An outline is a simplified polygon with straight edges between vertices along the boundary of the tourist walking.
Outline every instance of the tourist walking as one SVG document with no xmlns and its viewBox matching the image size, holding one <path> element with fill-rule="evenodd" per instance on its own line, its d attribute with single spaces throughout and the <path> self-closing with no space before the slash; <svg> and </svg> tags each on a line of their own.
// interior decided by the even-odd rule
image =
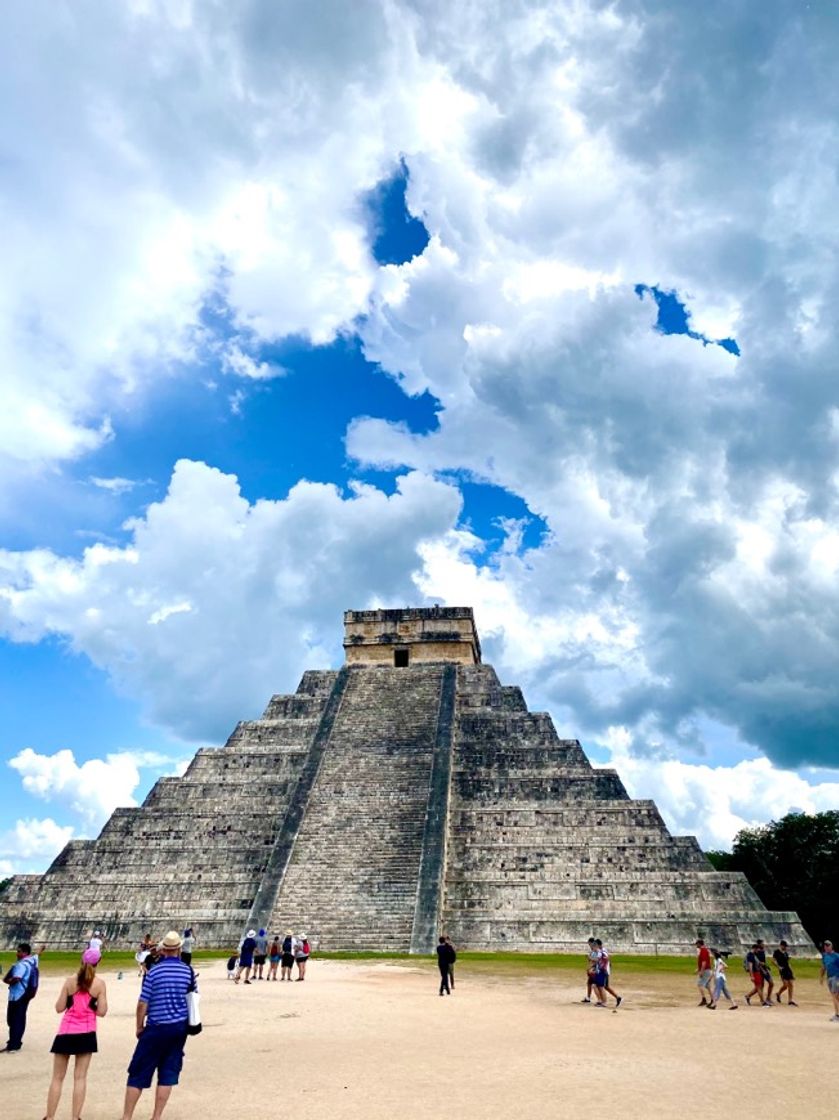
<svg viewBox="0 0 839 1120">
<path fill-rule="evenodd" d="M 756 941 L 752 946 L 745 959 L 745 966 L 750 975 L 753 987 L 745 997 L 747 1004 L 751 1005 L 751 999 L 757 995 L 762 1006 L 771 1006 L 764 993 L 764 988 L 766 981 L 766 971 L 762 964 L 758 955 L 758 945 Z"/>
<path fill-rule="evenodd" d="M 281 948 L 281 971 L 280 980 L 292 981 L 292 971 L 294 963 L 294 946 L 295 940 L 290 929 L 285 932 Z"/>
<path fill-rule="evenodd" d="M 774 985 L 771 969 L 767 961 L 765 947 L 763 939 L 757 939 L 754 952 L 758 965 L 766 986 L 766 995 L 765 1006 L 772 1006 L 772 996 Z"/>
<path fill-rule="evenodd" d="M 48 1093 L 45 1120 L 54 1120 L 61 1096 L 64 1082 L 69 1066 L 70 1058 L 74 1057 L 72 1106 L 72 1117 L 80 1119 L 85 1100 L 88 1069 L 93 1054 L 97 1052 L 97 1019 L 107 1015 L 107 995 L 105 982 L 96 976 L 95 970 L 101 958 L 98 950 L 88 948 L 83 953 L 78 971 L 64 981 L 55 1004 L 55 1011 L 63 1016 L 50 1051 L 53 1055 L 53 1071 Z"/>
<path fill-rule="evenodd" d="M 450 937 L 446 936 L 446 941 L 450 949 L 449 970 L 449 982 L 450 988 L 453 992 L 455 986 L 454 971 L 454 967 L 457 957 L 456 949 Z"/>
<path fill-rule="evenodd" d="M 715 1009 L 721 997 L 724 996 L 730 1004 L 729 1010 L 734 1010 L 738 1008 L 728 988 L 726 976 L 728 953 L 720 950 L 714 950 L 714 989 L 712 1002 L 708 1005 L 710 1009 Z"/>
<path fill-rule="evenodd" d="M 255 939 L 254 958 L 253 980 L 264 980 L 263 971 L 268 952 L 268 939 L 265 929 L 261 927 Z"/>
<path fill-rule="evenodd" d="M 150 933 L 147 933 L 140 944 L 137 952 L 134 957 L 138 964 L 138 976 L 143 977 L 146 972 L 145 964 L 148 957 L 155 950 L 155 944 Z"/>
<path fill-rule="evenodd" d="M 781 940 L 778 947 L 773 953 L 773 958 L 778 968 L 782 984 L 776 995 L 776 1001 L 781 1004 L 784 991 L 788 991 L 788 1006 L 798 1006 L 793 998 L 794 992 L 794 974 L 791 968 L 787 941 Z"/>
<path fill-rule="evenodd" d="M 294 954 L 298 972 L 297 981 L 303 981 L 305 977 L 307 963 L 310 956 L 310 946 L 306 934 L 302 932 L 296 940 Z"/>
<path fill-rule="evenodd" d="M 227 964 L 227 980 L 235 980 L 236 976 L 238 961 L 238 952 L 234 952 L 228 959 Z"/>
<path fill-rule="evenodd" d="M 182 944 L 180 953 L 180 957 L 183 963 L 191 966 L 192 957 L 196 941 L 192 928 L 188 928 L 183 931 Z"/>
<path fill-rule="evenodd" d="M 255 948 L 256 948 L 256 930 L 249 930 L 239 946 L 239 963 L 236 976 L 234 981 L 238 984 L 244 973 L 244 984 L 250 984 L 250 975 L 253 964 Z"/>
<path fill-rule="evenodd" d="M 157 1082 L 152 1120 L 159 1120 L 169 1099 L 173 1087 L 178 1084 L 183 1062 L 188 1023 L 187 992 L 197 990 L 195 975 L 191 967 L 180 961 L 181 937 L 173 930 L 168 932 L 159 945 L 160 960 L 144 979 L 136 1011 L 136 1034 L 138 1039 L 129 1067 L 122 1120 L 131 1120 L 142 1092 L 150 1087 L 156 1072 Z"/>
<path fill-rule="evenodd" d="M 834 951 L 833 943 L 828 940 L 823 943 L 822 952 L 822 963 L 819 980 L 821 985 L 827 976 L 828 989 L 832 998 L 834 1013 L 831 1020 L 839 1023 L 839 953 Z"/>
<path fill-rule="evenodd" d="M 279 935 L 275 935 L 270 946 L 268 959 L 269 967 L 268 980 L 277 981 L 277 971 L 281 957 L 281 953 L 279 939 Z"/>
<path fill-rule="evenodd" d="M 588 946 L 588 950 L 586 964 L 586 995 L 580 1002 L 587 1003 L 592 1003 L 592 992 L 595 986 L 595 977 L 597 970 L 598 951 L 595 937 L 590 937 L 587 942 Z"/>
<path fill-rule="evenodd" d="M 710 952 L 702 938 L 696 940 L 695 945 L 697 949 L 697 959 L 696 970 L 697 978 L 696 982 L 701 994 L 701 1000 L 698 1006 L 707 1006 L 714 1002 L 710 984 L 713 976 L 713 970 Z"/>
<path fill-rule="evenodd" d="M 28 1006 L 37 989 L 38 975 L 38 959 L 32 955 L 30 942 L 19 942 L 15 953 L 17 958 L 3 978 L 4 983 L 8 985 L 7 1023 L 9 1031 L 8 1041 L 2 1052 L 11 1053 L 20 1051 L 25 1030 Z"/>
<path fill-rule="evenodd" d="M 101 954 L 104 952 L 104 936 L 100 930 L 96 929 L 88 940 L 86 947 L 97 951 Z"/>
<path fill-rule="evenodd" d="M 442 996 L 445 994 L 450 995 L 451 991 L 449 979 L 449 970 L 453 948 L 449 943 L 447 937 L 441 933 L 436 950 L 437 955 L 438 967 L 441 977 L 439 995 Z"/>
<path fill-rule="evenodd" d="M 618 1008 L 624 999 L 610 987 L 611 973 L 611 961 L 610 956 L 604 947 L 601 939 L 595 939 L 598 952 L 597 963 L 598 972 L 601 976 L 601 982 L 595 978 L 599 991 L 602 995 L 602 1006 L 606 1005 L 605 995 L 607 991 L 615 1000 Z"/>
</svg>

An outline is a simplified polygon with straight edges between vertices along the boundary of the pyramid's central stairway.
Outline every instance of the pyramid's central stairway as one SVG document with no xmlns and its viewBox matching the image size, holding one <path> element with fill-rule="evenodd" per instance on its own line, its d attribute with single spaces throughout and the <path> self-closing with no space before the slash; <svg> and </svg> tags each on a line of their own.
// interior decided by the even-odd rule
<svg viewBox="0 0 839 1120">
<path fill-rule="evenodd" d="M 471 608 L 350 611 L 345 616 L 346 665 L 339 671 L 307 671 L 295 695 L 273 697 L 261 719 L 239 724 L 223 748 L 200 750 L 183 777 L 160 779 L 139 809 L 117 809 L 96 841 L 71 841 L 43 876 L 16 876 L 0 898 L 0 939 L 8 944 L 22 938 L 75 948 L 92 925 L 103 929 L 112 944 L 134 944 L 145 932 L 192 925 L 204 946 L 234 945 L 248 925 L 305 931 L 318 948 L 430 951 L 442 926 L 464 948 L 576 951 L 594 931 L 620 952 L 686 953 L 697 936 L 735 949 L 759 936 L 806 951 L 813 948 L 795 913 L 768 912 L 741 873 L 715 873 L 692 837 L 671 837 L 653 802 L 630 799 L 615 771 L 592 768 L 578 741 L 559 738 L 547 713 L 529 713 L 519 688 L 501 686 L 493 669 L 483 663 Z"/>
</svg>

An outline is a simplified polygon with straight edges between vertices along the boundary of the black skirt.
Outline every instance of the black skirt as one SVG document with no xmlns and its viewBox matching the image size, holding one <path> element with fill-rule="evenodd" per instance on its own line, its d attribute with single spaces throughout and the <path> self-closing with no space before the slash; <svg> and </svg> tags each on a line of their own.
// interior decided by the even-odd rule
<svg viewBox="0 0 839 1120">
<path fill-rule="evenodd" d="M 69 1033 L 56 1035 L 50 1051 L 52 1054 L 78 1055 L 98 1052 L 96 1031 L 84 1033 Z"/>
</svg>

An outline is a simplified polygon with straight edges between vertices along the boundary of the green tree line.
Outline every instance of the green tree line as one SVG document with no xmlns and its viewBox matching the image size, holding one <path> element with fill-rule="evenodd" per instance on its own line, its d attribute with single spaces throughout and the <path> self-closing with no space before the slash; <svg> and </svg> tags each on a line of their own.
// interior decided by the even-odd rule
<svg viewBox="0 0 839 1120">
<path fill-rule="evenodd" d="M 742 830 L 736 835 L 731 852 L 710 851 L 705 854 L 716 869 L 744 872 L 766 906 L 772 910 L 795 910 L 807 931 L 818 946 L 827 937 L 839 943 L 839 810 L 830 810 L 814 814 L 794 812 L 766 825 Z"/>
</svg>

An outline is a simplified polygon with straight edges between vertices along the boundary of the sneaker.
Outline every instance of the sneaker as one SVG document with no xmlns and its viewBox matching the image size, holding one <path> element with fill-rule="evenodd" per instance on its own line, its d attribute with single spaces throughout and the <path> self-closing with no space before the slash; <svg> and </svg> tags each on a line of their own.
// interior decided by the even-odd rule
<svg viewBox="0 0 839 1120">
<path fill-rule="evenodd" d="M 776 994 L 776 1002 L 780 1004 L 781 1002 L 781 996 L 780 994 Z"/>
<path fill-rule="evenodd" d="M 794 1001 L 790 1000 L 787 1005 L 793 1007 L 798 1007 L 798 1004 Z"/>
<path fill-rule="evenodd" d="M 596 1002 L 594 1006 L 598 1009 L 606 1009 L 606 1007 L 605 1003 Z M 835 1017 L 839 1019 L 839 1016 Z"/>
<path fill-rule="evenodd" d="M 714 1011 L 717 1007 L 716 1003 L 711 1002 L 713 1003 L 708 1004 L 708 1008 Z"/>
<path fill-rule="evenodd" d="M 581 1000 L 581 1003 L 589 1004 L 592 1002 L 590 998 L 586 997 Z"/>
<path fill-rule="evenodd" d="M 729 1009 L 730 1010 L 734 1010 L 738 1009 L 738 1005 L 734 1004 L 732 1004 Z"/>
<path fill-rule="evenodd" d="M 623 1000 L 623 997 L 619 996 L 617 997 L 616 998 L 616 1007 L 620 1007 L 621 1004 Z"/>
<path fill-rule="evenodd" d="M 763 1001 L 763 1006 L 771 1008 L 773 1006 L 771 1002 L 769 1001 Z"/>
<path fill-rule="evenodd" d="M 750 1007 L 751 1003 L 751 996 L 747 995 L 744 997 L 746 1002 Z"/>
<path fill-rule="evenodd" d="M 830 1021 L 832 1021 L 839 1022 L 839 1014 L 835 1014 L 831 1017 Z"/>
<path fill-rule="evenodd" d="M 700 1007 L 707 1006 L 707 1000 L 703 997 L 701 1001 L 698 1005 Z"/>
<path fill-rule="evenodd" d="M 250 985 L 251 983 L 251 981 L 249 980 L 245 980 L 244 983 L 244 985 Z"/>
</svg>

